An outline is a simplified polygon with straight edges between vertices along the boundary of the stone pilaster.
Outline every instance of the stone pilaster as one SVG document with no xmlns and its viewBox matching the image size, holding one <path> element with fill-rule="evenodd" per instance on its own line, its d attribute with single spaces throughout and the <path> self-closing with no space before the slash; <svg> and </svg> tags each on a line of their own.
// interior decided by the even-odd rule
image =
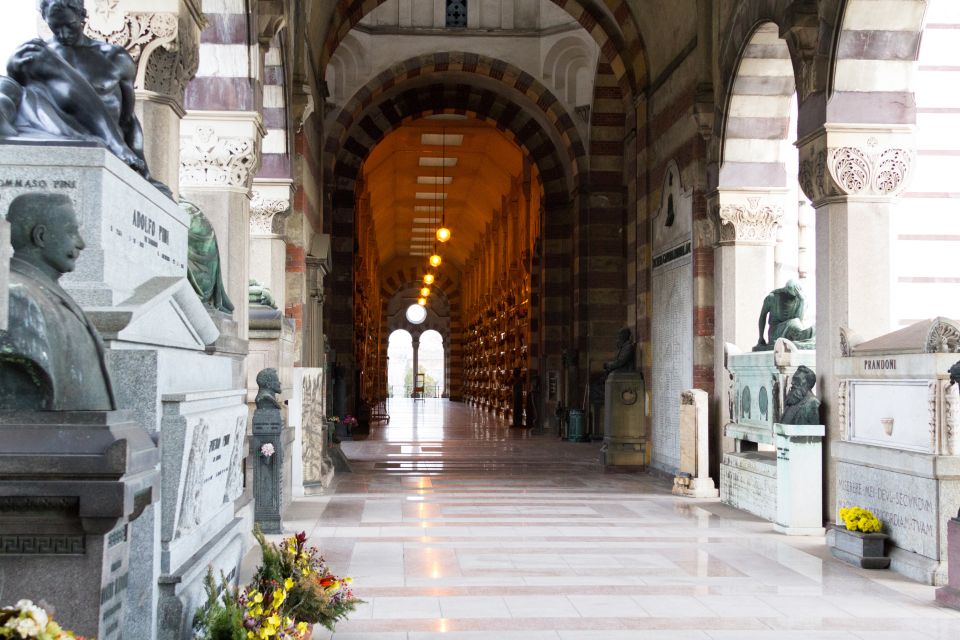
<svg viewBox="0 0 960 640">
<path fill-rule="evenodd" d="M 180 185 L 182 196 L 200 207 L 213 224 L 218 238 L 224 282 L 229 296 L 235 306 L 234 318 L 239 326 L 239 338 L 246 339 L 248 335 L 248 308 L 247 297 L 250 249 L 250 211 L 253 182 L 260 160 L 260 146 L 264 133 L 259 114 L 251 112 L 228 112 L 198 111 L 187 113 L 182 123 L 180 141 Z"/>
<path fill-rule="evenodd" d="M 837 380 L 833 372 L 833 360 L 841 355 L 841 327 L 847 327 L 869 340 L 892 330 L 892 280 L 891 251 L 893 242 L 892 217 L 898 203 L 898 197 L 906 188 L 913 164 L 915 144 L 912 127 L 880 127 L 856 125 L 827 125 L 820 130 L 798 141 L 800 153 L 799 183 L 816 208 L 817 339 L 818 394 L 822 401 L 828 439 L 841 439 Z M 835 465 L 829 460 L 824 483 L 827 493 L 824 509 L 832 517 L 835 495 Z"/>
<path fill-rule="evenodd" d="M 285 308 L 286 296 L 285 276 L 286 252 L 285 220 L 290 214 L 292 198 L 292 180 L 273 180 L 255 179 L 253 189 L 253 195 L 250 207 L 250 278 L 254 279 L 271 290 L 278 307 L 282 312 Z"/>
<path fill-rule="evenodd" d="M 725 369 L 724 346 L 730 342 L 747 351 L 758 343 L 758 318 L 764 298 L 774 287 L 774 247 L 778 228 L 784 213 L 784 201 L 787 189 L 767 189 L 758 190 L 722 189 L 711 194 L 708 206 L 716 226 L 718 239 L 714 252 L 715 333 L 714 354 L 715 379 L 720 411 L 720 428 L 729 422 L 728 375 Z"/>
<path fill-rule="evenodd" d="M 206 22 L 198 0 L 95 0 L 89 11 L 87 32 L 91 37 L 113 43 L 126 49 L 138 65 L 135 85 L 137 97 L 137 115 L 143 127 L 145 156 L 153 176 L 170 187 L 176 196 L 178 190 L 179 136 L 180 121 L 184 114 L 184 91 L 196 74 L 199 62 L 200 33 Z"/>
</svg>

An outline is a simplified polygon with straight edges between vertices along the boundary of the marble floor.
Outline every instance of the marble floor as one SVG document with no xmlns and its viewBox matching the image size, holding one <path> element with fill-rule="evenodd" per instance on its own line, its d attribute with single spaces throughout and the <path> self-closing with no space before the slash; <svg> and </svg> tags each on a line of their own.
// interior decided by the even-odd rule
<svg viewBox="0 0 960 640">
<path fill-rule="evenodd" d="M 353 576 L 358 594 L 368 602 L 335 632 L 335 640 L 491 639 L 496 640 L 835 640 L 919 640 L 960 638 L 960 613 L 935 605 L 933 588 L 907 581 L 893 572 L 859 570 L 832 560 L 821 538 L 791 538 L 773 533 L 770 524 L 712 501 L 673 498 L 668 480 L 647 475 L 602 473 L 599 443 L 575 444 L 511 429 L 488 413 L 434 399 L 426 402 L 395 401 L 389 426 L 374 429 L 367 440 L 343 443 L 354 472 L 339 475 L 327 492 L 298 499 L 287 512 L 286 530 L 306 530 L 336 571 Z M 314 638 L 331 638 L 329 633 L 317 631 Z"/>
</svg>

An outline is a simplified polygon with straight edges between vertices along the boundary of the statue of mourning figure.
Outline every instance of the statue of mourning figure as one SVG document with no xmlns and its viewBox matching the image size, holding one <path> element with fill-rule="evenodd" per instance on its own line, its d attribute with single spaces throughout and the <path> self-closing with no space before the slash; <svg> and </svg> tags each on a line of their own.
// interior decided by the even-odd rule
<svg viewBox="0 0 960 640">
<path fill-rule="evenodd" d="M 759 316 L 759 340 L 753 351 L 772 351 L 778 338 L 783 338 L 792 342 L 801 350 L 815 349 L 815 327 L 803 327 L 803 321 L 805 310 L 805 295 L 796 280 L 789 280 L 784 287 L 776 289 L 766 296 Z"/>
<path fill-rule="evenodd" d="M 7 331 L 0 331 L 0 410 L 109 411 L 116 407 L 105 358 L 104 347 L 98 332 L 71 296 L 60 287 L 59 280 L 64 274 L 73 271 L 81 251 L 85 248 L 72 202 L 65 194 L 31 193 L 19 196 L 11 202 L 6 218 L 11 227 L 11 242 L 14 252 L 11 264 L 9 294 L 9 325 Z"/>
<path fill-rule="evenodd" d="M 169 187 L 151 178 L 144 155 L 142 128 L 134 112 L 136 65 L 130 55 L 122 47 L 89 38 L 83 33 L 87 15 L 83 0 L 40 0 L 40 13 L 54 35 L 49 40 L 33 39 L 17 48 L 6 65 L 8 77 L 0 77 L 0 137 L 30 140 L 64 140 L 93 142 L 104 146 L 122 161 L 153 184 L 167 196 L 172 197 Z"/>
<path fill-rule="evenodd" d="M 178 204 L 190 217 L 190 224 L 188 232 L 188 261 L 187 278 L 200 300 L 208 307 L 228 315 L 232 314 L 235 308 L 228 296 L 222 278 L 222 266 L 217 238 L 212 224 L 199 207 L 191 202 L 181 199 Z"/>
<path fill-rule="evenodd" d="M 784 400 L 784 410 L 780 420 L 781 424 L 796 425 L 818 425 L 822 423 L 819 415 L 820 401 L 813 393 L 816 383 L 816 373 L 807 366 L 801 365 L 796 370 L 792 379 L 790 388 Z"/>
</svg>

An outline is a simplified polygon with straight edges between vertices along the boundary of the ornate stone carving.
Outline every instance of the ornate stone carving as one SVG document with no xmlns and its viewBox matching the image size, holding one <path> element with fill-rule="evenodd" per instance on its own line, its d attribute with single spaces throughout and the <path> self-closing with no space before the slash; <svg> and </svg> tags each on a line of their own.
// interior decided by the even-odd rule
<svg viewBox="0 0 960 640">
<path fill-rule="evenodd" d="M 209 426 L 202 418 L 194 429 L 188 457 L 186 477 L 183 485 L 182 500 L 177 530 L 178 538 L 189 532 L 202 521 L 202 497 L 204 473 L 209 430 Z"/>
<path fill-rule="evenodd" d="M 153 13 L 145 12 L 125 13 L 119 6 L 119 0 L 98 0 L 96 7 L 90 16 L 86 31 L 89 36 L 120 46 L 127 50 L 138 66 L 135 88 L 152 91 L 174 98 L 178 103 L 182 103 L 186 86 L 195 75 L 199 64 L 199 30 L 195 16 L 164 12 Z"/>
<path fill-rule="evenodd" d="M 7 534 L 9 535 L 0 535 L 0 555 L 83 555 L 85 551 L 85 536 L 81 534 L 77 535 L 70 534 L 25 535 Z"/>
<path fill-rule="evenodd" d="M 775 240 L 778 226 L 784 214 L 782 207 L 775 205 L 763 204 L 760 198 L 748 198 L 748 205 L 741 205 L 731 204 L 722 206 L 719 211 L 720 223 L 720 242 L 759 242 L 770 243 Z"/>
<path fill-rule="evenodd" d="M 250 230 L 252 234 L 266 235 L 271 234 L 284 234 L 283 224 L 287 215 L 281 215 L 290 212 L 290 200 L 267 198 L 261 191 L 254 189 L 251 202 L 250 217 Z"/>
<path fill-rule="evenodd" d="M 242 482 L 241 461 L 245 445 L 244 440 L 246 424 L 246 416 L 237 417 L 237 422 L 233 437 L 233 447 L 231 453 L 223 502 L 226 503 L 238 498 L 242 492 Z"/>
<path fill-rule="evenodd" d="M 950 319 L 942 317 L 938 317 L 934 321 L 929 330 L 926 341 L 924 351 L 927 353 L 960 353 L 960 324 Z"/>
<path fill-rule="evenodd" d="M 936 381 L 930 381 L 928 385 L 928 429 L 930 440 L 930 452 L 936 452 L 937 448 L 937 432 L 938 418 L 937 414 L 938 392 L 938 386 Z M 949 392 L 949 387 L 944 391 Z"/>
<path fill-rule="evenodd" d="M 799 182 L 806 196 L 815 202 L 828 198 L 847 195 L 858 196 L 891 197 L 897 195 L 906 188 L 913 161 L 912 151 L 898 147 L 881 147 L 876 137 L 870 137 L 862 146 L 849 144 L 827 149 L 817 146 L 820 142 L 812 143 L 816 148 L 803 153 L 799 171 Z"/>
<path fill-rule="evenodd" d="M 943 455 L 960 455 L 960 391 L 948 381 L 943 383 L 944 410 L 943 423 Z"/>
<path fill-rule="evenodd" d="M 193 136 L 181 146 L 180 183 L 182 187 L 233 187 L 250 189 L 253 178 L 259 165 L 259 157 L 257 146 L 252 138 L 230 137 L 220 137 L 212 127 L 198 127 Z"/>
<path fill-rule="evenodd" d="M 838 419 L 841 431 L 841 440 L 846 441 L 849 439 L 848 408 L 848 381 L 844 380 L 839 382 L 838 389 L 837 403 Z"/>
</svg>

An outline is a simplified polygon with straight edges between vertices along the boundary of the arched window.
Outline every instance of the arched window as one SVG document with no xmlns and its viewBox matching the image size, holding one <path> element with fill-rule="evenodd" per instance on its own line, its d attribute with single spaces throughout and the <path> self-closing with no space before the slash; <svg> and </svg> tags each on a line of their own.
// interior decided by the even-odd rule
<svg viewBox="0 0 960 640">
<path fill-rule="evenodd" d="M 447 9 L 446 16 L 446 27 L 451 28 L 465 28 L 467 25 L 467 0 L 447 0 L 446 5 Z"/>
</svg>

